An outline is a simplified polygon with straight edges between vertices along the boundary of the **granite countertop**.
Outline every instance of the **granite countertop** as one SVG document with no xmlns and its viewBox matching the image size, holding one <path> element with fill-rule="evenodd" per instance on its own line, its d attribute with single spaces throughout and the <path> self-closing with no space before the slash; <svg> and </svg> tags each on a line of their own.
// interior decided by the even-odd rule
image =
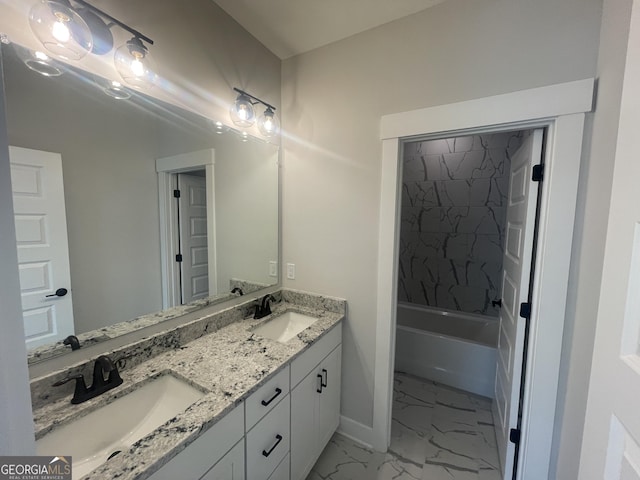
<svg viewBox="0 0 640 480">
<path fill-rule="evenodd" d="M 70 405 L 68 396 L 33 411 L 37 439 L 54 428 L 104 405 L 158 376 L 169 372 L 208 393 L 183 412 L 137 442 L 132 447 L 82 478 L 86 480 L 93 479 L 117 478 L 121 480 L 145 479 L 186 447 L 271 377 L 344 318 L 344 314 L 323 310 L 320 304 L 307 306 L 282 301 L 274 306 L 272 315 L 259 320 L 251 318 L 239 320 L 212 333 L 192 341 L 177 349 L 166 352 L 121 373 L 123 385 L 79 405 Z M 295 311 L 320 318 L 315 323 L 284 344 L 260 336 L 252 332 L 255 327 L 288 310 Z"/>
</svg>

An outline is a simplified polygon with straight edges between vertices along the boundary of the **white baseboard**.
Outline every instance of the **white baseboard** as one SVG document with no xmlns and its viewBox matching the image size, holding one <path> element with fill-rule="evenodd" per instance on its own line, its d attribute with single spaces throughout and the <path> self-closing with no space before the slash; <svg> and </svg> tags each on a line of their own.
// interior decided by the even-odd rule
<svg viewBox="0 0 640 480">
<path fill-rule="evenodd" d="M 373 428 L 365 425 L 345 416 L 340 416 L 340 423 L 337 432 L 338 433 L 369 448 L 373 449 L 372 445 L 373 443 Z"/>
</svg>

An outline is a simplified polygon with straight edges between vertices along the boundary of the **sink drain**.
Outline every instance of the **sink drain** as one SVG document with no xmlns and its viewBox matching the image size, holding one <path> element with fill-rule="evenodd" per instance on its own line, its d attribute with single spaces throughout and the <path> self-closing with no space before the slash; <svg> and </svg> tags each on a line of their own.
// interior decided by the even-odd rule
<svg viewBox="0 0 640 480">
<path fill-rule="evenodd" d="M 117 450 L 110 454 L 108 458 L 107 457 L 107 461 L 110 460 L 116 456 L 121 453 L 121 450 Z"/>
</svg>

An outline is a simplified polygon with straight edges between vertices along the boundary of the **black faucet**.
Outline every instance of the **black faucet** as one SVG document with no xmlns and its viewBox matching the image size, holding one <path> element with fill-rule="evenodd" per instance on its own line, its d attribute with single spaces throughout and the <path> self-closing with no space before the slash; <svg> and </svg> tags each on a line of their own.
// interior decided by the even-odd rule
<svg viewBox="0 0 640 480">
<path fill-rule="evenodd" d="M 70 335 L 63 340 L 63 344 L 67 346 L 70 346 L 73 351 L 74 351 L 81 348 L 78 338 L 74 335 Z"/>
<path fill-rule="evenodd" d="M 240 295 L 238 296 L 243 296 L 244 294 L 243 290 L 239 287 L 234 287 L 230 292 L 234 294 L 237 293 Z"/>
<path fill-rule="evenodd" d="M 256 304 L 255 313 L 253 319 L 259 319 L 269 315 L 272 313 L 271 310 L 270 301 L 275 301 L 276 299 L 270 294 L 266 294 L 262 299 L 260 303 Z"/>
<path fill-rule="evenodd" d="M 72 380 L 76 380 L 74 394 L 71 400 L 71 404 L 79 404 L 97 396 L 122 384 L 123 381 L 119 374 L 117 367 L 108 356 L 102 355 L 96 359 L 94 366 L 93 377 L 93 382 L 91 386 L 87 388 L 83 375 L 79 374 L 57 382 L 52 386 L 60 386 Z M 103 378 L 105 373 L 109 373 L 107 379 Z"/>
</svg>

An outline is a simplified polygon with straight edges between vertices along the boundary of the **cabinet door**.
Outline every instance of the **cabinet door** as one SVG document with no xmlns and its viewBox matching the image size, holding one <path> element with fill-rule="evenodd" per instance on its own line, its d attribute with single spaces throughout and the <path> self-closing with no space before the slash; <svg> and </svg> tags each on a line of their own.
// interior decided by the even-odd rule
<svg viewBox="0 0 640 480">
<path fill-rule="evenodd" d="M 212 468 L 200 479 L 202 480 L 245 480 L 245 474 L 244 441 L 240 441 Z"/>
<path fill-rule="evenodd" d="M 280 464 L 272 474 L 268 480 L 290 480 L 289 474 L 290 466 L 290 457 L 288 454 L 281 462 Z"/>
<path fill-rule="evenodd" d="M 311 469 L 316 458 L 316 452 L 318 444 L 319 400 L 320 379 L 315 368 L 292 390 L 291 395 L 291 480 L 303 480 Z"/>
<path fill-rule="evenodd" d="M 318 450 L 322 451 L 339 425 L 340 407 L 341 381 L 341 344 L 329 354 L 320 366 L 320 372 L 325 386 L 322 387 L 322 392 L 319 396 L 319 417 Z"/>
</svg>

